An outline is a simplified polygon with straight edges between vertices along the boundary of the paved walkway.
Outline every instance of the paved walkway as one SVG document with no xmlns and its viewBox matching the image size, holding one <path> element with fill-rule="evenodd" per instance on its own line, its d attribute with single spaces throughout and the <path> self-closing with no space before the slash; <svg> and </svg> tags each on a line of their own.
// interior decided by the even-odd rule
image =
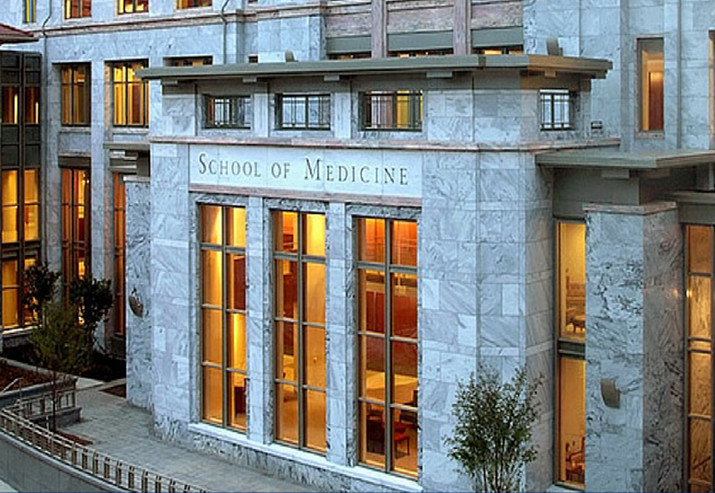
<svg viewBox="0 0 715 493">
<path fill-rule="evenodd" d="M 139 465 L 156 472 L 211 491 L 230 492 L 296 492 L 312 491 L 304 486 L 286 481 L 198 452 L 191 451 L 161 441 L 150 434 L 152 419 L 150 413 L 127 404 L 124 399 L 101 391 L 95 386 L 77 392 L 78 405 L 82 407 L 82 422 L 63 428 L 68 432 L 93 441 L 90 447 L 108 454 L 125 462 Z"/>
</svg>

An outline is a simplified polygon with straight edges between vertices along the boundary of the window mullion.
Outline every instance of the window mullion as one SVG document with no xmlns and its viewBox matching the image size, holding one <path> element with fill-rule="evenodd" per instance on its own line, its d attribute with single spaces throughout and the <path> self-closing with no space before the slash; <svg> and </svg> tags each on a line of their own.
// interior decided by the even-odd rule
<svg viewBox="0 0 715 493">
<path fill-rule="evenodd" d="M 227 216 L 225 207 L 220 207 L 221 217 L 221 286 L 222 284 L 221 293 L 222 353 L 221 376 L 222 381 L 221 385 L 222 391 L 222 423 L 224 427 L 228 427 L 228 416 L 229 412 L 228 405 L 228 385 L 227 362 L 228 356 L 227 331 L 227 314 L 226 310 L 227 302 L 227 256 L 226 252 Z"/>
<path fill-rule="evenodd" d="M 304 219 L 303 214 L 299 212 L 297 215 L 297 275 L 298 279 L 297 284 L 298 309 L 297 319 L 298 325 L 297 329 L 298 341 L 297 381 L 298 387 L 298 444 L 300 448 L 305 447 L 305 404 L 304 400 L 305 396 L 304 388 L 305 372 L 304 363 L 304 313 L 303 306 L 304 302 L 303 295 L 303 260 L 302 256 L 303 244 L 303 223 Z"/>
<path fill-rule="evenodd" d="M 392 427 L 392 366 L 391 343 L 392 330 L 390 317 L 392 300 L 391 291 L 391 272 L 390 268 L 391 260 L 390 244 L 391 246 L 390 225 L 391 221 L 385 220 L 384 228 L 385 250 L 384 254 L 385 262 L 384 266 L 385 272 L 385 309 L 384 318 L 385 354 L 385 439 L 385 469 L 389 472 L 392 468 L 392 440 L 393 434 Z"/>
</svg>

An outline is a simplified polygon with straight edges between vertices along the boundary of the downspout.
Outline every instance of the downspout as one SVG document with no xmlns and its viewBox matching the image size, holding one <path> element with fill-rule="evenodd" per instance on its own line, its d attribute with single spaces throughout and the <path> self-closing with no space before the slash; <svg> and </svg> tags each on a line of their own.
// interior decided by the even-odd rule
<svg viewBox="0 0 715 493">
<path fill-rule="evenodd" d="M 677 75 L 677 104 L 676 115 L 677 121 L 676 132 L 676 148 L 682 148 L 682 131 L 683 127 L 682 118 L 682 105 L 683 101 L 682 94 L 682 70 L 683 61 L 682 30 L 682 0 L 678 0 L 677 5 L 678 10 L 677 15 L 678 56 L 677 59 L 678 66 Z"/>
<path fill-rule="evenodd" d="M 225 10 L 230 0 L 225 0 L 221 8 L 220 14 L 221 20 L 223 24 L 222 48 L 223 60 L 223 64 L 227 64 L 227 22 Z"/>
<path fill-rule="evenodd" d="M 49 131 L 48 119 L 49 115 L 48 104 L 46 103 L 48 91 L 48 84 L 43 84 L 45 91 L 45 97 L 41 98 L 44 103 L 42 105 L 42 117 L 41 122 L 42 126 L 41 133 L 41 156 L 44 156 L 44 165 L 41 166 L 44 171 L 41 178 L 45 182 L 40 184 L 43 195 L 43 203 L 47 209 L 49 194 L 49 187 L 45 185 L 48 183 L 47 177 L 49 166 L 47 166 L 49 159 L 48 143 Z M 52 16 L 52 12 L 53 0 L 48 0 L 48 13 L 41 26 L 41 33 L 43 40 L 43 59 L 44 73 L 40 76 L 45 78 L 45 82 L 49 80 L 49 67 L 47 41 L 46 26 Z M 42 219 L 41 224 L 40 238 L 47 238 L 47 214 L 41 214 Z M 41 249 L 41 254 L 45 262 L 48 262 L 47 251 L 47 246 Z"/>
</svg>

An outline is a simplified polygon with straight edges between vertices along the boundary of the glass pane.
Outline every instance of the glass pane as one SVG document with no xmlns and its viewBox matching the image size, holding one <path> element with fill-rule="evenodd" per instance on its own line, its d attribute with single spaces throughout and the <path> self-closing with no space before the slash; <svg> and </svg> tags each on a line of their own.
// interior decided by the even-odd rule
<svg viewBox="0 0 715 493">
<path fill-rule="evenodd" d="M 73 86 L 69 84 L 65 84 L 63 80 L 61 91 L 61 124 L 70 124 L 74 123 L 72 117 L 72 102 Z M 62 73 L 64 78 L 65 73 L 64 69 Z"/>
<path fill-rule="evenodd" d="M 385 333 L 385 280 L 383 272 L 367 270 L 360 270 L 358 275 L 359 279 L 358 293 L 359 317 L 359 329 L 362 331 L 381 333 Z"/>
<path fill-rule="evenodd" d="M 325 324 L 325 305 L 326 301 L 325 280 L 325 268 L 324 264 L 307 263 L 303 264 L 304 272 L 304 278 L 303 282 L 304 296 L 303 304 L 304 312 L 304 320 L 306 323 Z"/>
<path fill-rule="evenodd" d="M 276 322 L 276 377 L 280 379 L 297 382 L 298 345 L 297 325 L 283 322 Z"/>
<path fill-rule="evenodd" d="M 277 406 L 276 415 L 276 438 L 280 440 L 296 444 L 298 443 L 298 421 L 299 417 L 298 410 L 298 395 L 296 387 L 284 384 L 277 384 L 277 389 L 276 402 Z"/>
<path fill-rule="evenodd" d="M 325 256 L 325 240 L 326 236 L 325 231 L 325 216 L 321 214 L 305 214 L 303 223 L 304 229 L 304 248 L 303 252 L 307 255 L 320 256 Z"/>
<path fill-rule="evenodd" d="M 687 232 L 688 268 L 690 272 L 709 274 L 711 270 L 711 258 L 710 260 L 712 246 L 711 242 L 710 227 L 698 226 L 687 226 Z"/>
<path fill-rule="evenodd" d="M 585 341 L 586 318 L 585 313 L 585 284 L 586 280 L 585 271 L 585 225 L 580 223 L 567 223 L 563 222 L 558 225 L 559 236 L 558 241 L 558 267 L 559 271 L 558 282 L 559 303 L 558 308 L 560 332 L 560 337 L 577 341 Z"/>
<path fill-rule="evenodd" d="M 221 257 L 221 252 L 217 251 L 202 250 L 202 287 L 203 303 L 219 307 L 222 305 L 222 280 Z"/>
<path fill-rule="evenodd" d="M 211 309 L 202 309 L 202 357 L 204 362 L 209 362 L 218 365 L 222 365 L 222 314 L 221 310 Z"/>
<path fill-rule="evenodd" d="M 360 397 L 381 401 L 385 402 L 385 338 L 377 337 L 360 336 Z"/>
<path fill-rule="evenodd" d="M 227 397 L 229 401 L 229 416 L 228 425 L 241 430 L 246 430 L 246 377 L 238 373 L 228 372 L 228 393 Z"/>
<path fill-rule="evenodd" d="M 25 87 L 25 124 L 39 124 L 39 97 L 40 91 L 39 87 Z"/>
<path fill-rule="evenodd" d="M 18 171 L 2 171 L 2 205 L 14 205 L 18 203 Z"/>
<path fill-rule="evenodd" d="M 381 468 L 385 468 L 385 408 L 371 403 L 360 403 L 360 461 L 369 465 L 376 466 Z"/>
<path fill-rule="evenodd" d="M 710 338 L 711 294 L 710 278 L 694 276 L 689 276 L 687 293 L 688 297 L 689 335 L 695 337 Z"/>
<path fill-rule="evenodd" d="M 298 309 L 297 305 L 298 301 L 298 263 L 286 260 L 276 260 L 276 316 L 286 318 L 298 320 Z"/>
<path fill-rule="evenodd" d="M 222 387 L 221 370 L 208 367 L 203 367 L 203 380 L 202 384 L 203 400 L 203 419 L 210 422 L 218 424 L 222 424 Z"/>
<path fill-rule="evenodd" d="M 711 453 L 712 449 L 711 440 L 711 425 L 710 421 L 697 419 L 690 419 L 689 426 L 689 472 L 689 476 L 691 480 L 698 480 L 711 483 L 712 479 L 712 458 Z"/>
<path fill-rule="evenodd" d="M 30 169 L 24 171 L 24 201 L 26 204 L 31 203 L 39 203 L 38 184 L 38 173 L 36 169 Z"/>
<path fill-rule="evenodd" d="M 32 205 L 30 206 L 25 206 L 24 211 L 24 236 L 26 241 L 39 240 L 39 205 Z"/>
<path fill-rule="evenodd" d="M 359 261 L 384 262 L 385 258 L 385 223 L 383 219 L 362 218 L 358 220 Z"/>
<path fill-rule="evenodd" d="M 664 93 L 663 82 L 664 76 L 663 39 L 642 39 L 638 41 L 640 57 L 640 81 L 641 103 L 641 129 L 646 131 L 663 130 L 663 119 Z"/>
<path fill-rule="evenodd" d="M 414 401 L 416 397 L 417 383 L 417 344 L 398 342 L 392 342 L 392 378 L 393 392 L 392 399 L 393 403 L 416 406 Z"/>
<path fill-rule="evenodd" d="M 227 314 L 228 320 L 227 334 L 228 340 L 228 346 L 227 350 L 228 354 L 228 367 L 246 371 L 246 338 L 245 315 L 232 313 Z"/>
<path fill-rule="evenodd" d="M 19 111 L 18 88 L 10 86 L 3 86 L 0 91 L 2 100 L 0 106 L 2 110 L 0 114 L 0 123 L 8 125 L 14 125 L 18 123 Z"/>
<path fill-rule="evenodd" d="M 391 315 L 393 336 L 417 339 L 417 279 L 416 275 L 401 274 L 392 274 L 392 311 Z"/>
<path fill-rule="evenodd" d="M 305 391 L 306 402 L 305 419 L 305 438 L 306 446 L 311 449 L 321 451 L 325 451 L 326 447 L 326 396 L 324 392 L 319 392 L 308 390 Z"/>
<path fill-rule="evenodd" d="M 417 266 L 417 223 L 410 221 L 393 221 L 392 226 L 391 249 L 391 263 L 395 264 L 413 266 Z"/>
<path fill-rule="evenodd" d="M 414 476 L 417 476 L 417 460 L 418 456 L 417 449 L 417 422 L 402 421 L 401 416 L 406 411 L 396 410 L 392 410 L 393 424 L 392 457 L 394 457 L 393 466 L 395 471 Z"/>
<path fill-rule="evenodd" d="M 689 364 L 689 383 L 690 387 L 689 396 L 689 406 L 688 413 L 709 416 L 711 415 L 711 355 L 700 353 L 690 353 Z"/>
<path fill-rule="evenodd" d="M 226 209 L 227 219 L 227 243 L 229 246 L 242 247 L 246 247 L 246 212 L 244 208 L 238 208 L 232 207 Z"/>
<path fill-rule="evenodd" d="M 246 262 L 245 255 L 226 254 L 226 260 L 227 264 L 226 268 L 227 280 L 227 309 L 246 310 Z"/>
<path fill-rule="evenodd" d="M 305 340 L 305 362 L 306 378 L 305 382 L 307 385 L 324 389 L 326 385 L 326 367 L 325 344 L 325 333 L 324 329 L 307 326 L 304 328 Z"/>
<path fill-rule="evenodd" d="M 222 229 L 221 224 L 222 212 L 221 207 L 215 206 L 201 205 L 202 227 L 202 234 L 201 238 L 202 242 L 213 244 L 222 244 Z"/>
<path fill-rule="evenodd" d="M 279 251 L 298 253 L 298 240 L 297 236 L 298 228 L 298 214 L 294 212 L 283 212 L 279 211 L 274 213 L 274 233 L 275 249 Z"/>
<path fill-rule="evenodd" d="M 559 393 L 558 417 L 559 475 L 559 480 L 584 485 L 585 459 L 585 361 L 560 356 L 558 369 Z"/>
</svg>

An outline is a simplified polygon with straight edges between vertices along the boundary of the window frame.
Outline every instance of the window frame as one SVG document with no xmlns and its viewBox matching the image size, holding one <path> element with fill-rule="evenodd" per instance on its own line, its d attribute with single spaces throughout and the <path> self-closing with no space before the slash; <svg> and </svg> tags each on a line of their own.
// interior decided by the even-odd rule
<svg viewBox="0 0 715 493">
<path fill-rule="evenodd" d="M 585 222 L 581 220 L 555 218 L 554 225 L 555 251 L 554 260 L 555 272 L 553 284 L 555 305 L 554 314 L 554 350 L 555 358 L 553 383 L 554 387 L 553 397 L 554 401 L 553 434 L 554 440 L 553 471 L 554 483 L 578 490 L 584 490 L 585 484 L 560 479 L 561 445 L 560 437 L 561 397 L 560 393 L 561 385 L 560 364 L 563 359 L 586 362 L 585 353 L 586 348 L 585 331 L 583 341 L 565 338 L 561 334 L 561 313 L 560 309 L 561 303 L 561 251 L 562 246 L 560 228 L 561 224 L 584 225 L 584 246 L 585 244 Z M 585 262 L 585 249 L 584 251 L 584 264 Z M 585 473 L 585 460 L 584 462 L 584 475 Z"/>
<path fill-rule="evenodd" d="M 323 216 L 327 233 L 327 216 L 325 212 L 318 212 L 283 209 L 276 209 L 271 211 L 273 229 L 272 242 L 272 264 L 274 271 L 279 262 L 295 262 L 297 266 L 296 287 L 296 303 L 297 319 L 291 319 L 278 315 L 277 297 L 279 281 L 278 274 L 274 275 L 274 284 L 272 292 L 273 306 L 273 334 L 275 367 L 272 380 L 273 390 L 276 396 L 273 429 L 276 442 L 295 448 L 320 455 L 326 455 L 329 442 L 327 417 L 328 397 L 327 381 L 328 375 L 327 344 L 327 279 L 328 273 L 327 250 L 327 234 L 323 238 L 325 252 L 323 256 L 314 255 L 305 253 L 304 228 L 307 215 L 319 215 Z M 325 307 L 322 324 L 306 320 L 304 308 L 304 298 L 305 280 L 304 267 L 311 264 L 323 266 L 324 282 L 323 292 Z M 323 350 L 325 387 L 321 388 L 307 383 L 306 356 L 306 330 L 311 327 L 322 330 L 324 343 Z M 322 393 L 325 399 L 325 413 L 323 417 L 325 429 L 325 448 L 321 450 L 308 446 L 306 418 L 308 404 L 307 391 Z M 297 392 L 298 418 L 297 443 L 279 437 L 280 427 L 280 409 L 282 404 L 278 398 L 280 385 L 294 388 Z M 296 370 L 295 380 L 279 377 L 278 373 L 282 367 L 278 360 L 284 355 L 278 352 L 278 337 L 284 334 L 277 328 L 280 323 L 295 326 L 297 338 L 294 342 L 294 366 Z M 297 214 L 295 238 L 296 252 L 279 250 L 276 244 L 277 234 L 278 215 L 284 213 Z"/>
<path fill-rule="evenodd" d="M 664 64 L 665 44 L 663 37 L 659 36 L 657 37 L 648 37 L 636 38 L 636 61 L 637 65 L 636 70 L 636 96 L 637 132 L 644 135 L 662 134 L 665 129 L 665 68 Z M 650 109 L 652 105 L 652 97 L 650 87 L 648 90 L 648 105 L 649 121 L 647 122 L 645 116 L 646 111 L 645 98 L 645 88 L 646 82 L 644 78 L 646 74 L 643 69 L 645 52 L 648 51 L 648 47 L 654 48 L 658 44 L 660 49 L 659 53 L 662 58 L 661 77 L 660 100 L 660 106 L 661 124 L 659 128 L 646 128 L 646 122 L 650 126 Z M 658 71 L 651 72 L 646 73 L 658 73 Z"/>
<path fill-rule="evenodd" d="M 76 166 L 61 166 L 61 248 L 62 270 L 62 284 L 65 295 L 69 295 L 69 287 L 72 280 L 79 278 L 78 266 L 80 246 L 84 248 L 85 277 L 91 276 L 91 233 L 92 229 L 91 212 L 91 170 L 89 166 Z M 77 226 L 77 212 L 79 207 L 84 207 L 84 242 L 79 241 L 80 231 Z M 76 180 L 83 179 L 80 173 L 84 173 L 84 194 L 85 199 L 83 203 L 78 201 L 76 184 Z M 70 176 L 69 197 L 65 195 L 66 176 Z M 70 272 L 66 271 L 69 266 Z"/>
<path fill-rule="evenodd" d="M 113 286 L 114 294 L 113 319 L 113 330 L 115 335 L 123 337 L 126 332 L 126 188 L 124 180 L 130 174 L 114 172 L 113 177 L 113 226 L 114 230 L 113 239 L 113 269 L 114 279 Z M 121 236 L 119 232 L 119 221 L 121 221 Z"/>
<path fill-rule="evenodd" d="M 60 121 L 62 126 L 71 127 L 87 127 L 91 125 L 91 63 L 82 63 L 80 64 L 69 64 L 60 66 L 61 103 L 60 107 L 61 115 Z M 83 115 L 75 115 L 75 88 L 80 86 L 85 98 L 85 105 Z M 85 70 L 85 81 L 81 83 L 77 82 L 76 77 L 81 70 Z M 70 122 L 64 122 L 65 104 L 69 104 Z M 68 83 L 64 82 L 64 71 L 68 71 L 72 81 Z M 65 88 L 69 87 L 70 101 L 65 101 Z"/>
<path fill-rule="evenodd" d="M 247 210 L 246 206 L 202 202 L 197 204 L 197 212 L 199 220 L 198 237 L 199 273 L 199 287 L 204 285 L 203 252 L 217 252 L 221 259 L 221 304 L 219 308 L 221 319 L 221 365 L 204 360 L 204 349 L 206 345 L 203 334 L 203 318 L 204 310 L 217 310 L 216 306 L 205 303 L 203 297 L 203 288 L 199 290 L 199 386 L 200 392 L 199 403 L 200 409 L 199 414 L 201 422 L 241 433 L 247 433 L 248 417 L 248 316 L 247 297 L 244 298 L 245 308 L 228 308 L 228 271 L 226 259 L 230 256 L 244 256 L 243 292 L 247 295 L 247 286 L 246 256 L 247 245 L 239 246 L 228 244 L 228 209 L 242 209 L 245 218 Z M 222 421 L 218 423 L 207 418 L 204 406 L 205 391 L 204 380 L 204 372 L 206 368 L 219 371 L 221 376 L 221 403 Z M 244 369 L 229 366 L 229 352 L 228 348 L 229 314 L 236 314 L 244 317 L 244 360 L 246 365 Z M 229 412 L 229 377 L 234 374 L 242 375 L 244 382 L 244 412 L 246 421 L 243 426 L 230 425 Z M 205 242 L 203 238 L 204 208 L 219 208 L 221 216 L 221 244 Z M 244 229 L 242 233 L 245 239 L 247 227 L 244 220 Z"/>
<path fill-rule="evenodd" d="M 384 294 L 383 317 L 384 331 L 381 336 L 384 341 L 384 400 L 380 401 L 362 394 L 363 383 L 361 373 L 363 365 L 359 354 L 357 360 L 357 379 L 358 429 L 361 429 L 363 420 L 362 413 L 363 404 L 372 404 L 383 408 L 384 416 L 384 468 L 371 464 L 361 458 L 362 442 L 358 446 L 358 462 L 361 466 L 412 479 L 418 478 L 419 468 L 413 474 L 395 470 L 395 458 L 392 453 L 393 445 L 397 447 L 392 415 L 395 410 L 413 412 L 419 422 L 419 363 L 420 359 L 419 338 L 419 326 L 414 339 L 394 334 L 392 316 L 392 274 L 413 275 L 417 283 L 415 290 L 419 292 L 418 258 L 415 259 L 415 266 L 393 263 L 393 248 L 392 244 L 393 226 L 394 222 L 412 222 L 419 229 L 418 220 L 387 217 L 375 217 L 356 215 L 353 218 L 353 229 L 356 235 L 356 248 L 354 252 L 356 297 L 355 296 L 356 315 L 355 320 L 357 324 L 355 332 L 358 349 L 360 348 L 363 338 L 380 338 L 373 332 L 360 330 L 360 271 L 381 271 L 384 275 Z M 393 368 L 392 347 L 393 342 L 412 344 L 416 346 L 417 356 L 417 372 L 416 401 L 413 406 L 396 402 L 393 397 L 392 378 L 395 372 Z M 384 240 L 383 251 L 384 257 L 383 262 L 360 260 L 360 221 L 370 219 L 384 221 Z M 416 423 L 417 442 L 416 447 L 419 452 L 419 423 Z M 419 318 L 419 310 L 416 305 L 416 318 Z M 418 253 L 418 242 L 414 247 Z"/>
<path fill-rule="evenodd" d="M 117 0 L 117 15 L 139 14 L 148 13 L 149 11 L 149 0 Z M 143 10 L 137 10 L 137 6 L 141 4 L 140 3 L 144 5 Z M 131 10 L 127 10 L 127 3 L 131 4 Z"/>
<path fill-rule="evenodd" d="M 424 116 L 423 110 L 424 102 L 424 92 L 420 90 L 409 90 L 401 91 L 364 91 L 359 93 L 360 123 L 360 131 L 389 131 L 412 132 L 421 132 L 423 128 Z M 375 98 L 384 99 L 383 103 L 379 106 L 381 115 L 390 115 L 388 123 L 373 122 L 372 112 Z M 399 100 L 403 96 L 407 97 L 407 107 L 408 121 L 406 126 L 400 126 L 397 122 L 398 118 L 396 116 L 400 110 Z"/>
<path fill-rule="evenodd" d="M 203 126 L 207 129 L 251 129 L 253 117 L 252 116 L 253 107 L 251 95 L 234 95 L 222 96 L 205 94 L 203 98 L 203 107 L 204 111 Z M 217 112 L 215 104 L 219 101 L 226 100 L 228 111 L 229 115 L 227 123 L 218 123 L 216 117 Z M 243 119 L 238 118 L 243 113 Z M 236 104 L 235 108 L 232 103 Z M 238 108 L 242 107 L 242 111 Z"/>
<path fill-rule="evenodd" d="M 148 128 L 149 124 L 149 88 L 148 81 L 144 80 L 129 80 L 130 70 L 134 71 L 148 68 L 149 65 L 147 60 L 132 60 L 113 62 L 108 63 L 111 72 L 112 98 L 112 126 L 119 128 Z M 141 87 L 140 96 L 140 113 L 141 117 L 139 123 L 129 123 L 129 101 L 130 89 L 133 85 Z M 118 123 L 117 113 L 118 109 L 118 103 L 116 99 L 117 85 L 122 89 L 124 103 L 122 109 L 124 123 Z M 121 69 L 123 76 L 123 80 L 117 81 L 115 78 L 115 70 Z"/>
<path fill-rule="evenodd" d="M 31 24 L 36 22 L 36 0 L 24 0 L 23 5 L 24 5 L 23 16 L 23 23 L 27 24 Z"/>
<path fill-rule="evenodd" d="M 330 93 L 275 93 L 275 130 L 312 130 L 327 131 L 331 130 L 332 106 L 332 98 Z M 283 111 L 287 101 L 291 101 L 295 101 L 294 105 L 298 107 L 301 100 L 304 107 L 304 124 L 292 123 L 287 123 L 283 117 Z M 317 125 L 311 125 L 310 117 L 311 107 L 311 101 L 317 101 L 317 111 L 319 118 Z M 327 107 L 327 117 L 323 120 L 324 115 L 322 110 Z"/>
<path fill-rule="evenodd" d="M 545 132 L 564 131 L 570 131 L 575 130 L 575 123 L 574 121 L 576 113 L 575 108 L 577 100 L 576 92 L 567 89 L 555 88 L 539 89 L 539 122 L 540 130 Z M 557 122 L 557 107 L 565 103 L 567 107 L 567 121 Z"/>
<path fill-rule="evenodd" d="M 90 18 L 92 17 L 91 8 L 91 0 L 64 0 L 63 9 L 63 16 L 64 20 L 75 19 Z M 77 15 L 72 15 L 72 9 L 73 3 L 76 7 Z"/>
</svg>

